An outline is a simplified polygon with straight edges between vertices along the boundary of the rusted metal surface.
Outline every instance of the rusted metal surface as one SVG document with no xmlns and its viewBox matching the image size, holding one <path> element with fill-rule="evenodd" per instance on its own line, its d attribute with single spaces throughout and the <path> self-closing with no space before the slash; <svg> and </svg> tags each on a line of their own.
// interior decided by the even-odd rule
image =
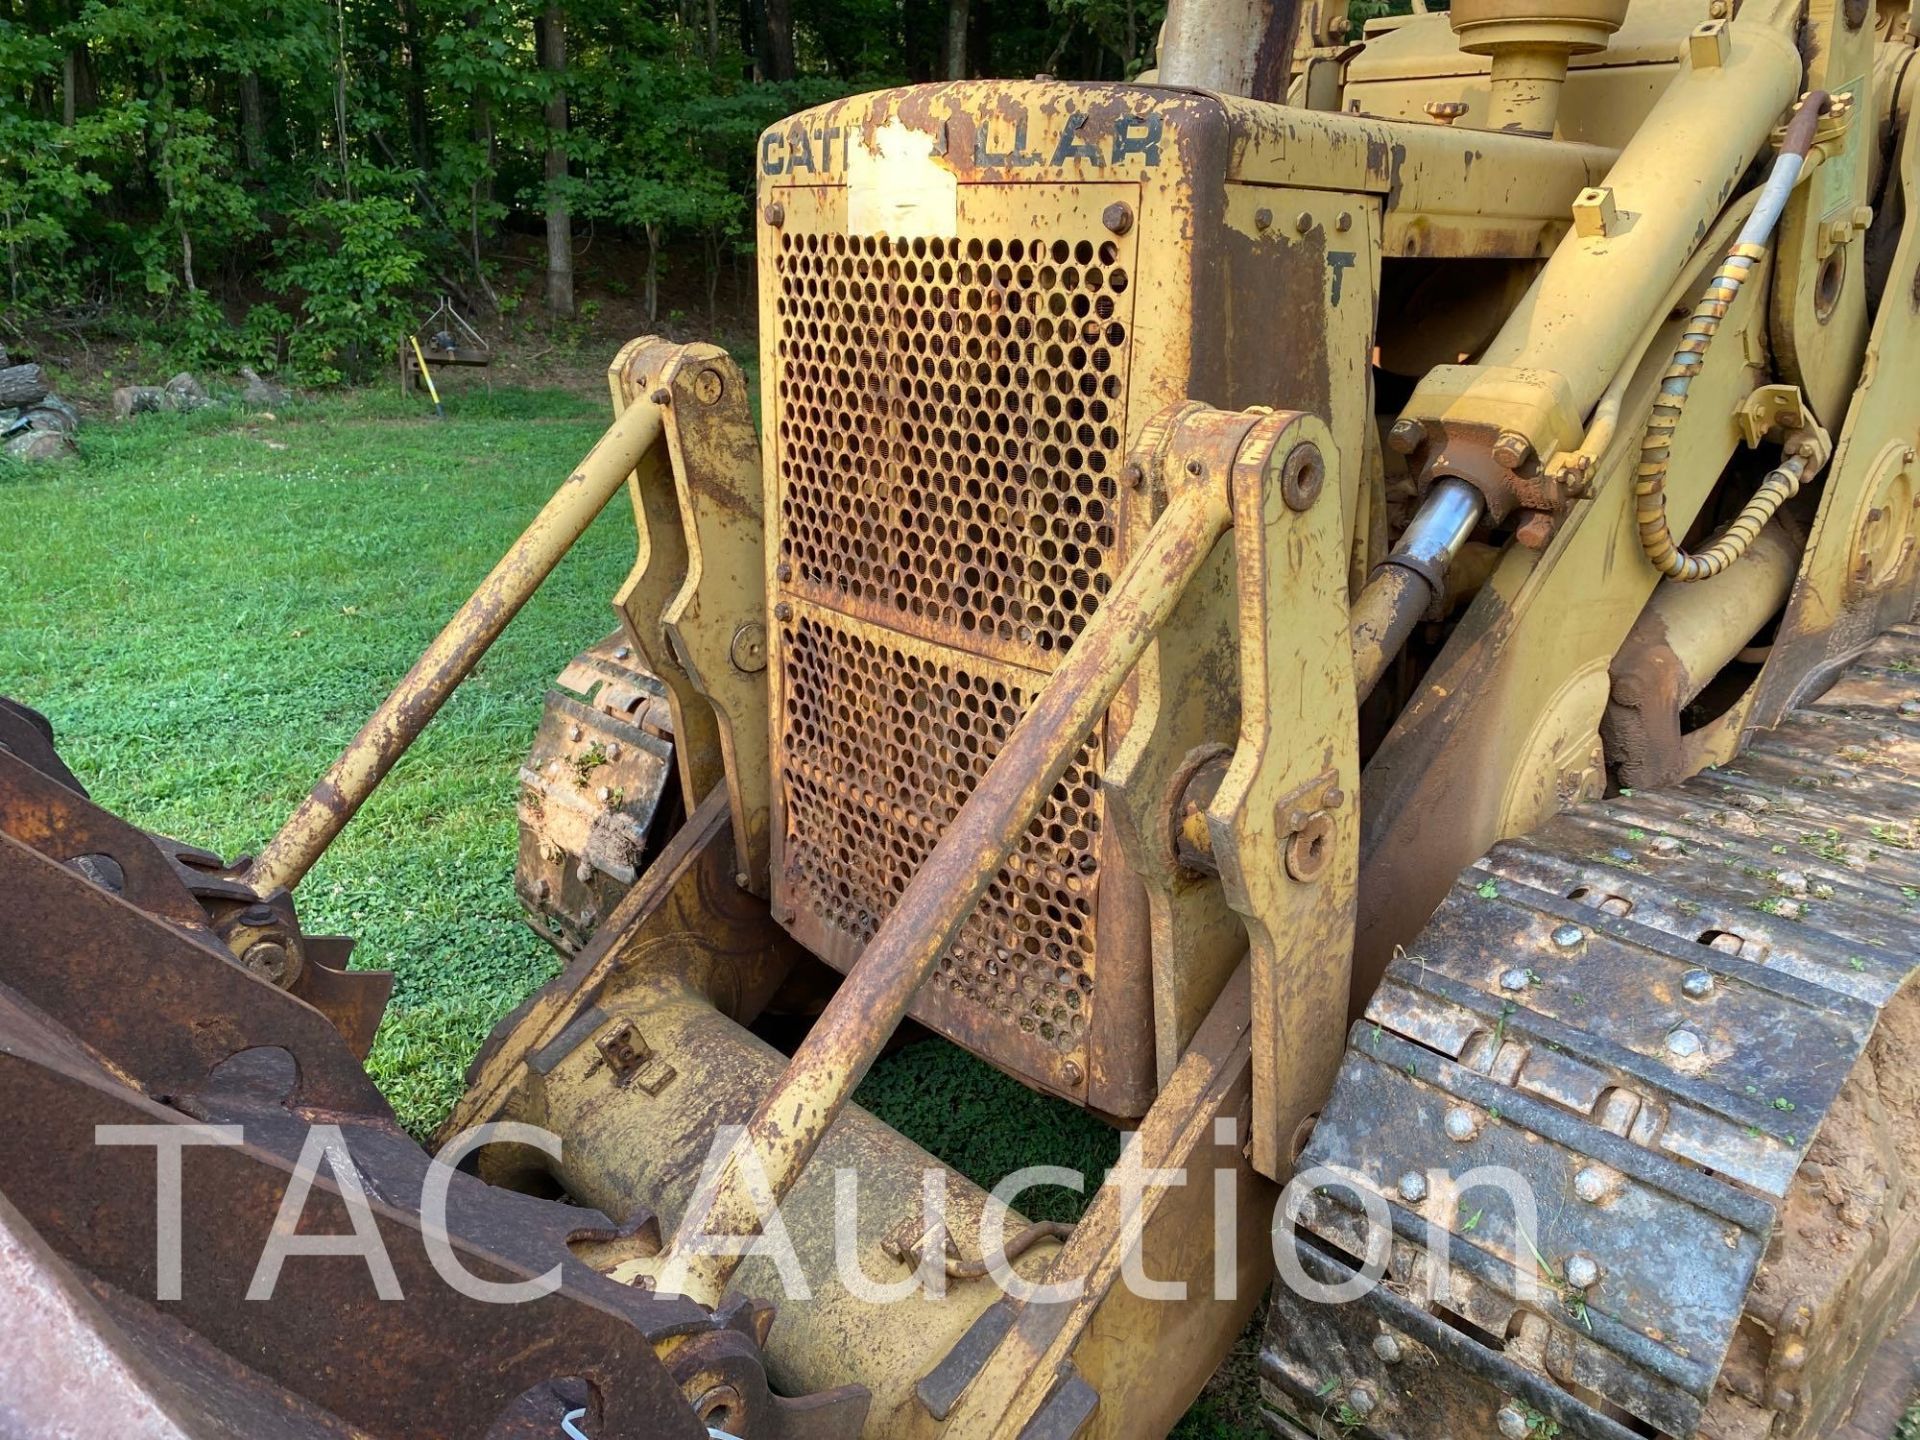
<svg viewBox="0 0 1920 1440">
<path fill-rule="evenodd" d="M 1819 701 L 1801 708 L 1732 763 L 1671 787 L 1572 810 L 1470 868 L 1373 997 L 1303 1158 L 1377 1191 L 1394 1221 L 1389 1287 L 1362 1306 L 1322 1308 L 1277 1291 L 1264 1368 L 1271 1396 L 1304 1422 L 1323 1417 L 1326 1387 L 1369 1386 L 1373 1407 L 1353 1433 L 1406 1438 L 1495 1431 L 1503 1407 L 1541 1416 L 1569 1436 L 1624 1436 L 1611 1406 L 1662 1434 L 1827 1436 L 1845 1414 L 1876 1343 L 1900 1324 L 1920 1272 L 1920 1207 L 1910 1177 L 1920 1153 L 1913 1056 L 1920 1031 L 1915 895 L 1919 895 L 1920 633 L 1903 627 Z M 1368 1246 L 1354 1199 L 1332 1186 L 1301 1216 L 1300 1248 L 1324 1269 L 1350 1267 Z M 1499 1192 L 1458 1192 L 1451 1181 L 1477 1166 L 1503 1166 L 1525 1178 L 1538 1204 L 1539 1234 L 1527 1237 Z M 1444 1230 L 1451 1258 L 1445 1300 L 1427 1309 L 1403 1297 L 1422 1294 Z M 1372 1341 L 1384 1332 L 1414 1355 L 1384 1360 Z"/>
<path fill-rule="evenodd" d="M 629 408 L 615 422 L 413 666 L 253 862 L 244 878 L 257 891 L 294 888 L 585 529 L 618 491 L 662 433 L 660 408 L 649 403 Z"/>
<path fill-rule="evenodd" d="M 705 1234 L 752 1235 L 759 1219 L 741 1157 L 757 1155 L 775 1198 L 789 1191 L 825 1133 L 906 1013 L 962 925 L 1005 866 L 1007 854 L 1039 812 L 1137 659 L 1231 522 L 1224 476 L 1188 476 L 1127 569 L 920 865 L 891 914 L 755 1114 L 739 1144 L 690 1207 L 675 1243 Z M 722 1294 L 739 1256 L 688 1254 L 689 1293 L 697 1296 Z"/>
<path fill-rule="evenodd" d="M 1268 1231 L 1277 1191 L 1247 1160 L 1246 1131 L 1253 1104 L 1251 967 L 1244 966 L 1229 980 L 1137 1135 L 1139 1163 L 1147 1171 L 1184 1172 L 1185 1185 L 1147 1185 L 1133 1213 L 1118 1187 L 1103 1187 L 1074 1230 L 1048 1279 L 1081 1281 L 1076 1298 L 1061 1304 L 1010 1301 L 987 1315 L 929 1376 L 921 1398 L 951 1440 L 1054 1434 L 1093 1440 L 1164 1434 L 1176 1424 L 1243 1329 L 1272 1274 Z M 1176 1304 L 1148 1298 L 1123 1281 L 1123 1257 L 1136 1247 L 1150 1275 L 1184 1283 L 1187 1299 Z M 1216 1236 L 1216 1195 L 1231 1194 L 1233 1225 L 1223 1242 Z M 1218 1285 L 1216 1243 L 1231 1244 L 1232 1285 Z"/>
<path fill-rule="evenodd" d="M 573 1247 L 647 1233 L 644 1208 L 617 1227 L 594 1211 L 493 1188 L 468 1175 L 448 1174 L 447 1246 L 464 1270 L 487 1282 L 523 1281 L 558 1268 L 551 1291 L 513 1306 L 492 1303 L 443 1281 L 420 1211 L 431 1158 L 402 1132 L 342 1038 L 314 1009 L 251 974 L 218 945 L 131 903 L 93 876 L 137 873 L 133 858 L 152 841 L 125 823 L 102 854 L 113 866 L 74 867 L 58 856 L 78 826 L 37 827 L 51 854 L 16 839 L 40 814 L 11 787 L 0 803 L 0 1031 L 0 1173 L 12 1232 L 34 1236 L 42 1304 L 63 1276 L 75 1277 L 101 1348 L 123 1358 L 120 1400 L 154 1399 L 193 1434 L 435 1436 L 552 1434 L 578 1399 L 594 1435 L 698 1439 L 717 1416 L 738 1436 L 825 1440 L 857 1431 L 867 1398 L 857 1390 L 785 1401 L 771 1393 L 758 1349 L 768 1316 L 738 1304 L 717 1311 L 610 1282 L 574 1256 Z M 401 1293 L 383 1298 L 364 1255 L 294 1259 L 270 1299 L 247 1295 L 314 1123 L 337 1126 Z M 162 1282 L 153 1155 L 144 1147 L 96 1143 L 98 1124 L 239 1126 L 237 1143 L 197 1147 L 183 1160 L 179 1295 L 153 1307 Z M 337 1171 L 323 1165 L 301 1212 L 306 1234 L 345 1233 L 357 1224 Z M 110 828 L 94 820 L 88 844 Z"/>
<path fill-rule="evenodd" d="M 738 364 L 718 346 L 642 337 L 623 348 L 608 371 L 616 410 L 645 403 L 662 407 L 665 444 L 644 459 L 632 486 L 640 558 L 614 602 L 638 651 L 669 691 L 684 805 L 691 810 L 715 785 L 724 784 L 730 800 L 741 887 L 763 898 L 768 892 L 769 767 L 766 572 L 760 445 L 748 404 L 748 386 Z"/>
<path fill-rule="evenodd" d="M 532 927 L 564 953 L 575 953 L 590 939 L 662 847 L 682 815 L 673 754 L 672 720 L 665 687 L 637 658 L 623 634 L 615 632 L 571 662 L 548 693 L 539 729 L 519 775 L 519 838 L 514 887 Z"/>
<path fill-rule="evenodd" d="M 1785 514 L 1757 536 L 1746 554 L 1712 585 L 1661 585 L 1610 665 L 1610 694 L 1601 725 L 1610 771 L 1618 786 L 1645 789 L 1674 782 L 1700 769 L 1700 739 L 1689 740 L 1687 708 L 1778 612 L 1789 593 L 1802 556 L 1804 529 Z"/>
<path fill-rule="evenodd" d="M 82 907 L 106 917 L 100 922 L 112 933 L 130 925 L 126 913 L 111 900 L 166 920 L 180 945 L 230 956 L 244 972 L 303 999 L 340 1032 L 359 1057 L 369 1051 L 393 981 L 386 972 L 346 971 L 351 942 L 337 937 L 306 937 L 284 890 L 263 898 L 232 878 L 217 856 L 140 830 L 89 800 L 47 747 L 0 750 L 0 832 L 89 883 L 74 890 Z M 44 976 L 48 996 L 74 995 L 72 977 Z M 141 1014 L 137 1005 L 110 1020 L 115 1025 L 138 1026 Z M 0 862 L 20 872 L 30 869 L 22 852 Z M 42 943 L 23 928 L 18 945 L 32 951 Z M 242 992 L 235 977 L 220 974 L 212 984 Z M 14 705 L 11 712 L 44 724 L 34 713 Z M 139 983 L 162 986 L 164 977 L 146 976 Z M 117 1011 L 111 1001 L 100 1009 Z"/>
<path fill-rule="evenodd" d="M 775 905 L 796 935 L 836 967 L 848 970 L 897 904 L 916 868 L 1110 589 L 1126 555 L 1121 518 L 1137 257 L 1136 236 L 1103 223 L 1103 201 L 1137 198 L 1132 186 L 1056 186 L 1032 197 L 1011 236 L 997 208 L 967 216 L 954 237 L 852 236 L 797 206 L 774 238 L 776 420 L 771 427 L 779 509 L 774 616 L 780 819 Z M 1053 1091 L 1086 1101 L 1096 1068 L 1125 1068 L 1132 1055 L 1092 1055 L 1104 970 L 1143 966 L 1145 957 L 1103 943 L 1102 909 L 1121 889 L 1102 886 L 1104 725 L 1092 735 L 913 1008 L 917 1019 Z M 1119 1028 L 1136 1034 L 1146 1015 L 1132 1013 Z M 1126 976 L 1115 974 L 1115 1002 L 1123 1003 Z M 1122 1094 L 1142 1087 L 1116 1076 Z"/>
<path fill-rule="evenodd" d="M 727 1297 L 778 1296 L 780 1324 L 765 1349 L 772 1372 L 789 1389 L 810 1392 L 858 1382 L 872 1392 L 866 1434 L 880 1438 L 906 1433 L 917 1409 L 914 1383 L 1002 1294 L 983 1266 L 985 1191 L 855 1104 L 836 1119 L 811 1165 L 781 1202 L 780 1222 L 806 1282 L 806 1294 L 790 1293 L 772 1256 L 748 1257 L 731 1281 Z M 530 1057 L 528 1076 L 506 1113 L 567 1136 L 563 1154 L 547 1164 L 553 1178 L 582 1203 L 617 1214 L 642 1205 L 670 1233 L 683 1217 L 720 1126 L 743 1125 L 785 1068 L 785 1057 L 719 1012 L 698 990 L 664 970 L 608 992 L 555 1040 Z M 919 1253 L 932 1231 L 943 1236 L 945 1292 L 880 1304 L 838 1282 L 840 1256 L 849 1256 L 875 1285 L 893 1285 L 920 1271 Z M 1013 1213 L 1005 1224 L 1012 1267 L 1030 1282 L 1043 1279 L 1058 1247 L 1049 1231 L 1026 1235 L 1026 1220 Z M 612 1245 L 581 1256 L 619 1281 L 658 1275 L 657 1244 L 639 1254 Z M 929 1218 L 924 1197 L 929 1173 L 945 1181 L 937 1217 Z M 840 1202 L 842 1176 L 856 1181 L 857 1208 Z"/>
</svg>

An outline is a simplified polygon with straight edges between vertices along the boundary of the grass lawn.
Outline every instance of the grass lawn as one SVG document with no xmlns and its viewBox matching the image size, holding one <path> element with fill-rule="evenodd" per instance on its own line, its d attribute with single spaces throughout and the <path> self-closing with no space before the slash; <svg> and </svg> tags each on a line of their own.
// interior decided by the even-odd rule
<svg viewBox="0 0 1920 1440">
<path fill-rule="evenodd" d="M 79 461 L 30 469 L 0 464 L 0 691 L 41 709 L 54 723 L 64 757 L 102 803 L 144 826 L 232 856 L 258 848 L 603 429 L 607 407 L 562 391 L 464 391 L 451 398 L 445 424 L 387 391 L 292 405 L 273 420 L 223 410 L 87 426 Z M 537 725 L 544 689 L 571 655 L 612 628 L 610 598 L 634 561 L 634 528 L 625 500 L 615 500 L 297 891 L 305 928 L 358 936 L 355 965 L 394 970 L 398 982 L 369 1066 L 406 1126 L 425 1138 L 461 1093 L 464 1065 L 498 1018 L 559 969 L 555 954 L 523 925 L 513 891 L 515 771 Z M 1117 1153 L 1117 1135 L 1073 1108 L 1037 1096 L 948 1045 L 930 1041 L 882 1060 L 859 1100 L 981 1183 L 1043 1161 L 1099 1178 Z M 1187 1440 L 1256 1434 L 1251 1338 L 1178 1432 Z M 1074 1218 L 1082 1200 L 1061 1189 L 1026 1194 L 1021 1207 L 1037 1218 Z"/>
</svg>

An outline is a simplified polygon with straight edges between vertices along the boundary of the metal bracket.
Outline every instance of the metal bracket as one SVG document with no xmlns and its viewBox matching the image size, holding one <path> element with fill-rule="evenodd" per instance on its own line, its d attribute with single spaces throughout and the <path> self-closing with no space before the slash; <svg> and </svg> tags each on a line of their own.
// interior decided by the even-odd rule
<svg viewBox="0 0 1920 1440">
<path fill-rule="evenodd" d="M 1734 416 L 1747 447 L 1757 447 L 1770 436 L 1776 439 L 1809 426 L 1809 413 L 1800 387 L 1790 384 L 1770 384 L 1757 387 L 1741 404 Z"/>
<path fill-rule="evenodd" d="M 1312 416 L 1283 412 L 1265 416 L 1248 434 L 1231 470 L 1239 645 L 1240 729 L 1232 761 L 1206 816 L 1227 899 L 1245 922 L 1252 957 L 1253 1165 L 1261 1174 L 1278 1179 L 1290 1164 L 1293 1134 L 1325 1095 L 1338 1065 L 1340 1038 L 1324 1019 L 1348 1003 L 1358 867 L 1357 807 L 1334 804 L 1334 796 L 1355 793 L 1359 778 L 1357 701 L 1351 649 L 1343 522 L 1338 503 L 1314 501 L 1342 493 L 1339 485 L 1299 483 L 1302 465 L 1333 474 L 1337 461 L 1326 426 Z M 1291 858 L 1285 868 L 1272 862 L 1284 850 Z M 1312 825 L 1312 844 L 1297 843 Z"/>
<path fill-rule="evenodd" d="M 643 395 L 662 407 L 667 452 L 648 455 L 630 485 L 640 540 L 637 565 L 614 601 L 637 647 L 669 689 L 682 785 L 689 813 L 717 783 L 728 786 L 742 888 L 764 897 L 769 889 L 770 756 L 764 634 L 766 605 L 760 449 L 748 405 L 746 379 L 736 363 L 718 346 L 643 338 L 624 346 L 608 371 L 616 412 Z"/>
</svg>

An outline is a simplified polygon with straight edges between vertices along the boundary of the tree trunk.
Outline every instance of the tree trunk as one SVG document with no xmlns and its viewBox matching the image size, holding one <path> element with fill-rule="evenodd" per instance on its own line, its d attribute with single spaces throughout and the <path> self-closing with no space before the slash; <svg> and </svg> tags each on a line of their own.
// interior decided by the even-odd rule
<svg viewBox="0 0 1920 1440">
<path fill-rule="evenodd" d="M 249 172 L 258 175 L 266 166 L 265 120 L 260 80 L 257 72 L 247 71 L 240 76 L 238 88 L 238 103 L 240 115 L 243 163 Z"/>
<path fill-rule="evenodd" d="M 344 0 L 335 0 L 336 18 L 337 51 L 335 71 L 334 102 L 336 137 L 344 192 L 349 202 L 354 198 L 350 162 L 347 108 L 347 69 Z"/>
<path fill-rule="evenodd" d="M 796 72 L 794 51 L 791 0 L 764 0 L 765 61 L 766 79 L 776 82 L 793 80 Z"/>
<path fill-rule="evenodd" d="M 98 89 L 96 75 L 90 50 L 84 41 L 76 41 L 63 57 L 62 90 L 62 119 L 65 126 L 72 127 L 79 117 L 93 111 L 97 107 Z"/>
<path fill-rule="evenodd" d="M 554 315 L 571 316 L 575 312 L 571 219 L 563 187 L 568 167 L 565 145 L 568 111 L 564 80 L 566 64 L 564 7 L 556 0 L 549 0 L 540 23 L 540 49 L 542 67 L 548 72 L 552 87 L 545 105 L 545 120 L 549 143 L 545 158 L 545 176 L 548 186 L 546 224 L 548 260 L 546 294 L 546 306 Z"/>
<path fill-rule="evenodd" d="M 426 95 L 427 83 L 425 64 L 426 41 L 423 34 L 418 0 L 402 0 L 399 7 L 405 52 L 405 71 L 404 90 L 413 159 L 417 168 L 430 171 L 435 164 Z"/>
<path fill-rule="evenodd" d="M 644 228 L 647 245 L 647 260 L 643 288 L 643 300 L 648 324 L 652 325 L 657 320 L 658 302 L 657 278 L 658 274 L 658 249 L 659 227 L 649 222 Z"/>
<path fill-rule="evenodd" d="M 948 0 L 946 67 L 947 79 L 962 80 L 968 76 L 967 52 L 970 0 Z"/>
<path fill-rule="evenodd" d="M 37 404 L 48 395 L 48 385 L 41 367 L 36 364 L 23 364 L 0 369 L 0 408 L 23 408 Z"/>
</svg>

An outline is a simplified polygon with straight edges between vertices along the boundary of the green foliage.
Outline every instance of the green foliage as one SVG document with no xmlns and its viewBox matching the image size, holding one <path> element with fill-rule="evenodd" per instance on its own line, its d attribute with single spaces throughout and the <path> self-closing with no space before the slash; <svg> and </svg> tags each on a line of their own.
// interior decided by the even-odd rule
<svg viewBox="0 0 1920 1440">
<path fill-rule="evenodd" d="M 770 82 L 763 7 L 641 0 L 565 0 L 566 68 L 545 68 L 537 33 L 547 0 L 283 0 L 261 7 L 206 0 L 33 0 L 31 25 L 0 18 L 0 244 L 7 266 L 0 320 L 16 331 L 59 314 L 69 326 L 100 316 L 134 335 L 155 337 L 183 363 L 282 365 L 310 383 L 363 377 L 386 359 L 401 330 L 438 292 L 463 291 L 473 309 L 495 298 L 504 238 L 540 228 L 554 200 L 572 212 L 578 248 L 606 229 L 642 242 L 650 259 L 630 285 L 655 310 L 661 274 L 704 274 L 709 293 L 730 259 L 751 246 L 755 139 L 765 127 L 798 110 L 860 89 L 946 77 L 950 0 L 791 0 L 795 75 Z M 966 73 L 1121 79 L 1146 66 L 1165 0 L 970 0 Z M 549 132 L 549 102 L 565 96 L 566 134 Z M 566 176 L 549 180 L 549 153 L 565 156 Z"/>
<path fill-rule="evenodd" d="M 399 194 L 364 187 L 355 197 L 320 197 L 298 208 L 288 217 L 289 235 L 275 246 L 281 263 L 269 281 L 275 289 L 299 295 L 299 322 L 292 333 L 290 356 L 296 374 L 318 385 L 345 379 L 363 380 L 390 355 L 409 325 L 411 301 L 425 274 L 426 256 L 414 241 L 421 222 Z M 368 171 L 360 177 L 363 187 L 371 180 L 391 185 L 405 178 Z"/>
</svg>

